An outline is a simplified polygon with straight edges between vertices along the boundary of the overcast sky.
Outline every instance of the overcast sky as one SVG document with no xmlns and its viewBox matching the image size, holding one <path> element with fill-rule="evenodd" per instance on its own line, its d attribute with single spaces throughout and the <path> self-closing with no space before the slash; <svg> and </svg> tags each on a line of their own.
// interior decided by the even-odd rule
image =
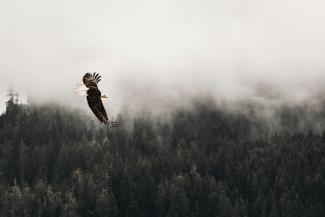
<svg viewBox="0 0 325 217">
<path fill-rule="evenodd" d="M 103 1 L 63 0 L 50 1 L 42 0 L 0 0 L 0 112 L 4 109 L 6 90 L 11 85 L 24 96 L 32 95 L 41 99 L 54 99 L 78 106 L 86 102 L 73 93 L 73 87 L 78 83 L 85 72 L 98 72 L 102 74 L 101 91 L 109 96 L 113 105 L 121 105 L 123 100 L 136 100 L 139 105 L 148 103 L 145 100 L 158 95 L 166 100 L 170 97 L 195 94 L 200 92 L 233 97 L 252 94 L 251 87 L 272 85 L 276 86 L 275 92 L 292 96 L 300 95 L 305 96 L 325 86 L 325 2 L 320 0 L 181 0 L 107 0 Z"/>
</svg>

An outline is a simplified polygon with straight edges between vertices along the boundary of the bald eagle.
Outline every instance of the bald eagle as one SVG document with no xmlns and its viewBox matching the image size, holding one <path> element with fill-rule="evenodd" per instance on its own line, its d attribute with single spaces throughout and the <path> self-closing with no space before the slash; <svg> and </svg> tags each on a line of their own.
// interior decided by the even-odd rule
<svg viewBox="0 0 325 217">
<path fill-rule="evenodd" d="M 102 98 L 107 98 L 107 96 L 103 95 L 102 97 L 100 90 L 99 90 L 97 85 L 100 80 L 101 82 L 101 77 L 100 75 L 95 73 L 91 74 L 92 73 L 86 73 L 83 77 L 83 81 L 84 85 L 88 88 L 87 93 L 87 101 L 90 108 L 95 115 L 99 120 L 102 123 L 109 126 L 110 127 L 114 127 L 118 124 L 116 122 L 112 121 L 108 118 L 107 113 L 102 102 Z"/>
</svg>

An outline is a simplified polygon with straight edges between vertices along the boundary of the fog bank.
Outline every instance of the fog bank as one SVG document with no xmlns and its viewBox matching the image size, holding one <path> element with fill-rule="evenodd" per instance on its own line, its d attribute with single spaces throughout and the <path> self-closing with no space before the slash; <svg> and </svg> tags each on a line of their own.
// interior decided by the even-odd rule
<svg viewBox="0 0 325 217">
<path fill-rule="evenodd" d="M 325 78 L 325 27 L 323 23 L 325 16 L 322 9 L 325 5 L 323 1 L 314 0 L 306 2 L 302 0 L 248 1 L 233 0 L 229 1 L 192 0 L 160 1 L 141 0 L 136 2 L 131 0 L 115 1 L 65 1 L 61 0 L 53 2 L 36 0 L 26 1 L 4 1 L 0 2 L 0 91 L 1 105 L 0 110 L 4 108 L 6 89 L 11 85 L 24 96 L 30 95 L 40 100 L 57 100 L 74 107 L 86 107 L 85 100 L 75 95 L 73 89 L 85 72 L 97 72 L 102 75 L 101 90 L 110 97 L 107 105 L 115 114 L 124 106 L 147 108 L 167 108 L 184 103 L 188 98 L 206 95 L 221 99 L 239 101 L 244 99 L 263 101 L 267 103 L 284 102 L 296 102 L 314 99 L 322 95 Z"/>
</svg>

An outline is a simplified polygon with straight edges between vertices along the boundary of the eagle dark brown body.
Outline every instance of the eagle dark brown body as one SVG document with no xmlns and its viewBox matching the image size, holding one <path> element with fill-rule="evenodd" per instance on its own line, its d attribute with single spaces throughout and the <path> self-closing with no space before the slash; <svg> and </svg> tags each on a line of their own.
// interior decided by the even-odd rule
<svg viewBox="0 0 325 217">
<path fill-rule="evenodd" d="M 101 80 L 99 74 L 93 73 L 94 74 L 86 73 L 83 77 L 83 83 L 89 88 L 87 91 L 87 101 L 90 108 L 95 115 L 100 121 L 101 122 L 112 127 L 116 126 L 116 122 L 113 122 L 108 119 L 107 113 L 102 102 L 102 96 L 100 91 L 98 88 L 97 83 Z"/>
</svg>

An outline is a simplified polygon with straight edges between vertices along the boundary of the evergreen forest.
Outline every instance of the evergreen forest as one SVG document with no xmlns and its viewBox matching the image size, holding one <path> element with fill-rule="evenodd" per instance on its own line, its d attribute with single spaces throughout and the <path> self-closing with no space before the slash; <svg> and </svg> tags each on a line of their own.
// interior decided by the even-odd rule
<svg viewBox="0 0 325 217">
<path fill-rule="evenodd" d="M 269 118 L 261 112 L 262 108 L 252 102 L 242 106 L 246 109 L 230 110 L 210 99 L 202 100 L 193 100 L 191 106 L 177 108 L 167 114 L 156 115 L 145 112 L 134 115 L 124 112 L 118 115 L 117 119 L 119 126 L 115 128 L 108 128 L 102 125 L 89 113 L 54 103 L 35 104 L 31 102 L 24 104 L 20 103 L 17 95 L 12 90 L 8 92 L 7 110 L 0 115 L 0 217 L 248 217 L 318 217 L 325 216 L 325 103 L 320 101 L 315 105 L 284 105 L 274 108 Z"/>
</svg>

